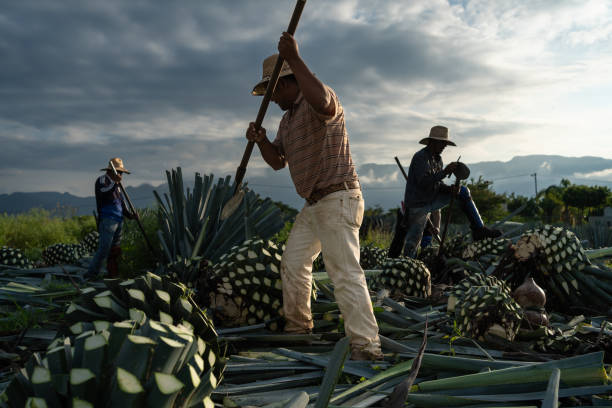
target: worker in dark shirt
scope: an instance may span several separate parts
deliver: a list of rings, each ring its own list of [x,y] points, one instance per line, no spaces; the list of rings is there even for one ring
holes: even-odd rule
[[[469,221],[472,232],[473,240],[477,241],[489,237],[495,238],[501,235],[501,231],[490,229],[485,226],[473,201],[469,189],[465,186],[460,186],[457,192],[454,186],[449,186],[442,182],[444,178],[452,174],[457,168],[457,162],[451,162],[444,168],[441,155],[447,145],[456,146],[455,142],[449,141],[448,130],[445,126],[433,126],[429,135],[418,143],[428,145],[413,156],[410,166],[405,190],[404,201],[405,210],[403,220],[403,227],[397,231],[392,247],[397,251],[405,239],[404,255],[415,257],[418,245],[421,241],[428,217],[433,221],[434,235],[439,234],[440,220],[440,209],[448,205],[452,194],[456,194],[456,198]],[[393,257],[397,257],[400,253],[389,253]]]
[[[107,260],[108,278],[119,278],[118,267],[121,250],[120,243],[124,216],[130,219],[138,218],[138,213],[132,214],[125,205],[119,186],[124,173],[131,174],[123,167],[123,161],[119,158],[112,158],[107,168],[100,169],[106,172],[95,180],[95,192],[98,215],[99,215],[98,226],[99,238],[97,250],[85,276],[88,280],[97,277],[105,259]],[[110,163],[114,164],[117,174],[114,173]]]

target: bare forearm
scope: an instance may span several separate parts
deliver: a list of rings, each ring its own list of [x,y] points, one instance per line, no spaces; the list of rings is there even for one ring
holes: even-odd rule
[[[263,158],[269,166],[270,165],[274,170],[278,170],[285,167],[285,162],[284,158],[280,153],[277,147],[273,144],[266,138],[264,140],[257,142],[260,151]]]
[[[281,57],[285,58],[291,69],[306,100],[313,109],[320,114],[331,116],[335,114],[335,106],[332,102],[331,96],[324,85],[310,70],[300,56],[297,43],[291,34],[284,32],[279,41],[278,48]]]
[[[270,142],[267,137],[265,128],[261,127],[255,128],[255,123],[251,122],[246,132],[246,139],[257,144],[264,160],[274,169],[277,170],[285,166],[285,160],[278,147]]]

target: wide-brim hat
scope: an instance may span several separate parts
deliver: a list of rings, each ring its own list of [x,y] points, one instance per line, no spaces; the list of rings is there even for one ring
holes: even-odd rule
[[[105,168],[100,169],[100,171],[112,171],[112,168],[110,164],[111,162],[115,168],[117,172],[121,172],[125,173],[130,174],[130,170],[129,172],[123,165],[123,162],[121,158],[116,157],[109,160],[109,165]]]
[[[263,62],[262,79],[255,86],[252,91],[252,95],[261,95],[265,94],[270,79],[278,58],[280,54],[275,54],[266,58]],[[280,71],[279,78],[284,76],[293,75],[293,73],[289,65],[286,60],[284,60]]]
[[[449,132],[447,127],[441,126],[435,126],[431,128],[431,129],[428,137],[422,139],[418,142],[421,144],[427,145],[430,140],[438,140],[443,141],[447,143],[447,145],[456,146],[456,144],[449,139]]]

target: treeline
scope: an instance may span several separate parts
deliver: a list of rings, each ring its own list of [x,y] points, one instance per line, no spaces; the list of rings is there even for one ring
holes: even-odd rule
[[[477,179],[470,179],[467,185],[485,223],[491,223],[503,218],[524,206],[520,213],[512,218],[512,221],[523,222],[541,222],[550,224],[563,223],[574,226],[583,224],[588,221],[588,217],[603,215],[603,211],[606,206],[612,207],[612,193],[608,187],[573,184],[568,179],[563,179],[559,185],[552,185],[543,190],[539,191],[536,197],[529,197],[513,194],[499,194],[492,190],[493,181],[485,180],[482,176]],[[380,206],[366,208],[365,218],[378,217],[387,220],[394,220],[397,208],[384,211]],[[453,223],[468,223],[466,219],[456,204],[452,210],[451,218]]]

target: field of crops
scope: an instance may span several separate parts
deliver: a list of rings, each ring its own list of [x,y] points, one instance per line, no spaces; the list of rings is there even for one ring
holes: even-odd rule
[[[456,226],[442,258],[435,246],[421,251],[417,259],[387,257],[390,231],[374,228],[363,231],[361,258],[380,331],[384,360],[368,362],[350,360],[344,321],[322,258],[316,259],[312,292],[313,334],[284,335],[280,267],[288,225],[285,216],[275,204],[248,191],[237,211],[222,221],[220,211],[234,191],[230,180],[196,174],[193,190],[184,190],[181,170],[168,172],[169,194],[158,198],[158,208],[140,213],[144,228],[157,253],[150,254],[138,229],[128,221],[123,242],[124,254],[120,279],[84,280],[83,274],[97,244],[93,217],[58,219],[40,211],[0,221],[0,303],[0,406],[97,407],[116,406],[395,407],[502,407],[612,406],[612,273],[609,248],[584,248],[583,239],[562,226],[530,225],[503,227],[505,237],[474,242]]]

